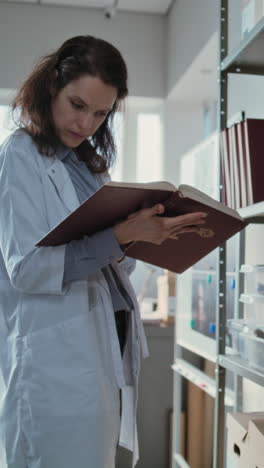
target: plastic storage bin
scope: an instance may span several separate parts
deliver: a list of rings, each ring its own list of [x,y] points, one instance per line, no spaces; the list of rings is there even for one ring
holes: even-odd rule
[[[256,327],[260,327],[264,326],[264,295],[257,295],[241,294],[240,300],[244,305],[244,320],[247,326],[252,329]]]
[[[248,328],[245,324],[244,320],[242,319],[231,319],[227,320],[227,327],[228,331],[232,338],[232,342],[231,345],[233,350],[235,354],[240,354],[244,353],[244,349],[242,349],[244,346],[244,341],[242,337],[241,339],[241,334],[243,331],[247,332]]]
[[[253,333],[248,333],[240,332],[241,350],[241,357],[247,361],[248,361],[251,366],[259,370],[264,371],[264,338],[260,338],[256,337]]]
[[[240,273],[241,272],[245,274],[245,292],[246,294],[263,295],[264,297],[264,265],[241,265]]]

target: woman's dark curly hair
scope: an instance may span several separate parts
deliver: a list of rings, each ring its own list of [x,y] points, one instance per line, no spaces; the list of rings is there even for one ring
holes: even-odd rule
[[[29,134],[36,143],[41,154],[48,156],[53,155],[61,144],[54,127],[51,109],[51,90],[55,91],[55,96],[68,84],[84,75],[88,75],[100,78],[104,83],[117,88],[117,98],[111,111],[92,137],[85,141],[76,149],[81,159],[85,161],[92,172],[103,172],[111,166],[115,159],[116,149],[112,132],[112,123],[114,114],[120,107],[120,103],[128,95],[127,82],[127,69],[123,58],[118,50],[111,44],[101,39],[86,35],[74,37],[64,42],[58,50],[46,56],[42,57],[26,80],[22,85],[13,101],[12,109],[14,122]]]

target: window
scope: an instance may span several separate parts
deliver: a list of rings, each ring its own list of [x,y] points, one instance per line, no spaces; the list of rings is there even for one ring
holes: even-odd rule
[[[124,122],[123,115],[121,112],[117,112],[114,117],[113,124],[113,133],[114,139],[116,146],[117,152],[116,157],[116,161],[114,165],[110,170],[111,178],[116,181],[121,181],[122,179],[123,161],[123,148],[124,126]]]
[[[161,107],[161,103],[151,102],[146,104],[146,100],[134,99],[128,100],[125,112],[116,112],[113,122],[113,132],[117,150],[117,155],[115,164],[110,170],[111,178],[116,181],[147,182],[161,180],[163,175],[162,118]],[[0,104],[0,144],[15,129],[9,114],[10,109],[8,105]]]
[[[138,133],[137,144],[137,153],[136,176],[137,182],[150,182],[160,180],[162,176],[162,142],[161,121],[160,114],[156,113],[140,113],[138,116],[137,135]]]
[[[7,136],[11,133],[12,129],[11,124],[10,126],[9,111],[9,106],[5,105],[0,105],[0,144],[4,141]]]

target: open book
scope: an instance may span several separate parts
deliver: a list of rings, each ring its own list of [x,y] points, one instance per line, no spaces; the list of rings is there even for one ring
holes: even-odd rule
[[[110,227],[124,219],[129,215],[144,207],[150,207],[157,203],[162,203],[165,207],[165,213],[161,216],[175,216],[197,211],[207,212],[206,224],[197,227],[196,232],[180,234],[178,240],[169,239],[158,245],[147,242],[137,241],[123,247],[127,256],[179,273],[184,271],[235,234],[244,228],[247,224],[236,211],[215,200],[196,189],[190,186],[182,185],[178,188],[168,182],[134,183],[109,182],[100,188],[59,224],[38,242],[37,246],[55,246],[79,239],[86,235],[91,235],[99,231]]]

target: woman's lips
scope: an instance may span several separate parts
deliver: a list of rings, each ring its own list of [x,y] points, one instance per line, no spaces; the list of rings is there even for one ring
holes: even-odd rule
[[[68,132],[74,137],[77,138],[85,138],[85,136],[79,134],[71,131]]]

